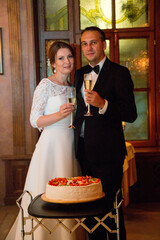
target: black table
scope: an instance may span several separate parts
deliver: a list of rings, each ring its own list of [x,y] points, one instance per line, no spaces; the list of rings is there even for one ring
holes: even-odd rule
[[[28,213],[32,216],[40,218],[76,218],[74,217],[81,218],[91,216],[98,216],[110,211],[113,209],[113,205],[108,206],[104,200],[104,198],[103,198],[99,200],[90,202],[82,203],[67,204],[46,202],[41,199],[41,195],[36,196],[31,203],[28,208]]]
[[[76,230],[80,225],[87,230],[91,235],[101,224],[108,232],[117,234],[117,240],[119,240],[119,208],[123,200],[121,199],[118,203],[118,198],[119,190],[116,195],[114,204],[110,205],[105,198],[98,200],[90,202],[82,203],[67,204],[57,203],[53,203],[47,202],[41,199],[41,195],[39,195],[32,200],[28,208],[29,217],[33,221],[34,220],[37,224],[32,228],[31,232],[24,233],[24,227],[22,230],[23,234],[22,235],[22,240],[24,240],[25,233],[27,235],[32,234],[32,240],[33,238],[33,234],[37,227],[41,226],[51,234],[55,230],[52,227],[52,231],[48,230],[45,226],[45,219],[57,219],[57,224],[62,226],[71,233]],[[63,222],[64,219],[75,219],[75,226],[71,229],[67,229]],[[113,218],[117,229],[112,229],[104,222],[108,217]],[[95,225],[91,229],[85,224],[85,220],[90,217],[93,217],[95,220]],[[22,219],[23,224],[25,221]],[[24,219],[23,214],[22,213],[22,217]]]

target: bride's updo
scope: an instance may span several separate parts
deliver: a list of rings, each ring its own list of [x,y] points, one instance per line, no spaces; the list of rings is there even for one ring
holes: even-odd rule
[[[62,41],[54,41],[56,42],[52,43],[48,51],[48,59],[49,57],[51,67],[53,72],[54,72],[54,68],[53,65],[55,62],[55,58],[57,53],[60,48],[65,48],[69,49],[71,53],[73,56],[74,58],[74,51],[72,47],[67,43]]]

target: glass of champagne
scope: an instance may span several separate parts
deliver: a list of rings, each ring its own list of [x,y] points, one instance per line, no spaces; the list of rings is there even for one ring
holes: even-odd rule
[[[74,87],[68,87],[67,90],[67,94],[68,102],[73,104],[74,105],[74,109],[75,109],[76,101],[76,88]],[[75,128],[73,124],[73,110],[71,113],[71,121],[69,126],[67,127],[70,128]]]
[[[84,74],[84,85],[85,89],[92,90],[93,81],[92,80],[92,75],[90,74]],[[90,104],[88,104],[88,110],[87,113],[83,116],[93,116],[90,111]]]

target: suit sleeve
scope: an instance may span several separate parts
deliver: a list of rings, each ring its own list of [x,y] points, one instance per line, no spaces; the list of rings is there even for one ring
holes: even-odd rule
[[[106,116],[107,116],[113,121],[119,120],[122,121],[129,122],[131,123],[135,121],[137,117],[137,113],[133,91],[134,88],[130,73],[128,69],[124,67],[120,67],[119,66],[118,73],[112,75],[112,81],[114,82],[113,86],[113,94],[107,99],[107,96],[106,99],[108,100],[108,107],[106,112]]]

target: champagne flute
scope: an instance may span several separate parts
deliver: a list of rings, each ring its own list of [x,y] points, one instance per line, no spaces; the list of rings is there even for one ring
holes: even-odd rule
[[[85,89],[92,90],[93,81],[92,80],[92,75],[90,74],[84,74],[84,85]],[[87,113],[83,116],[93,116],[90,111],[90,104],[88,104],[88,110]]]
[[[76,88],[74,87],[68,87],[67,90],[67,94],[68,102],[73,104],[75,109],[76,101]],[[71,121],[69,126],[67,127],[70,128],[75,128],[73,124],[73,113],[74,109],[71,113]]]

